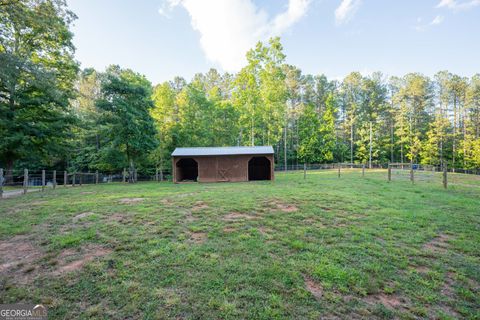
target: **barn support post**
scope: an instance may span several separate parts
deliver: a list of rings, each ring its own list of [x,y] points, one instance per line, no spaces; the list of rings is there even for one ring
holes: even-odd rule
[[[24,187],[23,193],[25,194],[27,193],[28,185],[28,169],[24,169],[24,174],[23,189]]]
[[[68,180],[68,176],[67,171],[64,171],[64,187],[68,186],[67,185]]]
[[[46,191],[45,190],[45,170],[42,170],[42,177],[41,175],[42,183],[42,192]]]
[[[304,181],[306,178],[306,174],[307,168],[306,163],[304,163]]]
[[[98,184],[99,180],[99,174],[98,170],[96,170],[95,175],[95,184]]]
[[[53,179],[52,183],[53,189],[55,189],[57,184],[56,179],[56,170],[53,170]]]
[[[443,170],[443,186],[446,190],[448,186],[447,173],[447,165],[444,165]]]
[[[4,172],[3,168],[0,168],[0,198],[4,197],[3,196],[3,190],[4,176]]]
[[[391,167],[389,163],[388,165],[388,182],[392,181],[391,180]]]

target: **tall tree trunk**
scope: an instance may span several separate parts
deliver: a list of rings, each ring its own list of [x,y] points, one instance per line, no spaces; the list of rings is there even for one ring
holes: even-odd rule
[[[370,127],[369,132],[370,130],[369,145],[369,168],[372,169],[372,123],[370,120]]]
[[[401,148],[400,150],[401,156],[401,161],[403,167],[404,159],[403,144],[403,143],[400,144]]]
[[[353,163],[353,119],[350,127],[350,163]]]
[[[254,143],[254,120],[252,115],[251,122],[251,146],[252,146],[256,145]]]
[[[393,163],[394,161],[394,128],[393,121],[391,121],[390,125],[391,145],[390,149],[391,157],[390,162]]]
[[[284,171],[287,171],[287,125],[288,125],[286,120],[284,132]]]
[[[452,148],[453,146],[452,159],[452,172],[455,172],[455,168],[456,150],[456,146],[457,120],[457,99],[455,94],[454,97],[454,111],[453,132],[453,143]]]
[[[131,183],[135,183],[135,176],[134,178],[135,168],[134,163],[132,158],[129,157],[129,177],[128,182]]]
[[[463,167],[465,170],[466,166],[466,147],[465,143],[466,131],[466,126],[465,121],[466,117],[465,102],[465,95],[463,98],[462,107],[462,111],[461,115],[462,119],[462,138],[463,144],[462,142],[463,148]]]

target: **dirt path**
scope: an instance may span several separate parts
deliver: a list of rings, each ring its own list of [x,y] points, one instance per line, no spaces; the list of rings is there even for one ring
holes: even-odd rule
[[[23,189],[19,189],[15,190],[11,190],[3,191],[3,195],[2,198],[9,198],[23,195]],[[41,191],[41,188],[37,188],[33,189],[27,189],[28,194],[29,193],[32,192],[36,192]]]

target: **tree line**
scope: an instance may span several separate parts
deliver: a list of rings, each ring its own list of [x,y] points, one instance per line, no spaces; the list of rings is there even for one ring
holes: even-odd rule
[[[62,0],[22,0],[3,4],[0,17],[0,165],[10,170],[26,166],[76,170],[98,170],[114,172],[126,168],[169,170],[170,154],[175,147],[251,145],[273,145],[276,152],[276,165],[340,162],[362,163],[368,166],[390,162],[407,162],[463,168],[480,168],[480,74],[467,78],[441,70],[433,78],[417,73],[410,73],[400,77],[387,77],[378,72],[366,76],[354,71],[341,80],[329,80],[326,76],[303,74],[299,68],[288,64],[279,37],[264,43],[260,42],[246,54],[247,64],[237,74],[221,73],[214,69],[196,75],[189,81],[181,77],[154,86],[144,75],[113,65],[102,72],[91,69],[80,70],[75,60],[70,27],[76,17]]]

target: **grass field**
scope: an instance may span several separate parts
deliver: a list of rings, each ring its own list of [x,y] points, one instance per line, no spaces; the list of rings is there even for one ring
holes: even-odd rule
[[[339,180],[334,172],[308,173],[307,181],[303,179],[303,173],[277,174],[275,182],[202,184],[142,183],[134,185],[110,184],[51,190],[0,201],[0,303],[10,303],[23,301],[47,304],[50,318],[236,319],[403,318],[480,319],[480,181],[443,190],[440,183],[422,182],[413,185],[405,179],[387,183],[384,172],[367,172],[365,179],[356,171],[345,172]]]

